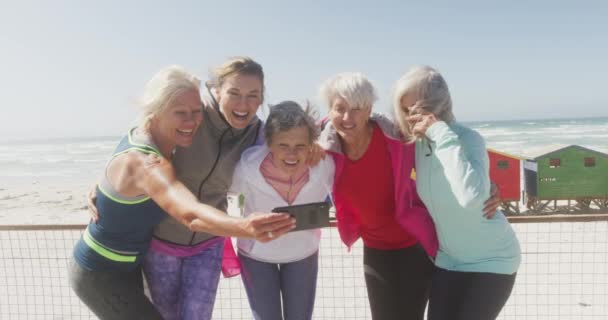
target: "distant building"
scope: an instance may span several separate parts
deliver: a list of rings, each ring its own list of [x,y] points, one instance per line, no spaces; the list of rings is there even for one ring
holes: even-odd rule
[[[488,153],[490,166],[489,171],[491,183],[492,182],[497,185],[502,201],[503,201],[501,206],[503,211],[508,214],[514,214],[519,213],[519,206],[518,204],[521,198],[521,162],[523,158],[488,148]]]
[[[508,201],[519,201],[521,197],[520,177],[522,157],[509,154],[488,148],[488,154],[490,162],[490,167],[489,172],[491,181],[497,185],[499,189],[501,199]]]
[[[525,186],[526,193],[540,200],[565,200],[569,199],[603,197],[608,196],[608,154],[603,153],[575,145],[571,145],[539,156],[531,160],[526,160],[524,164]]]

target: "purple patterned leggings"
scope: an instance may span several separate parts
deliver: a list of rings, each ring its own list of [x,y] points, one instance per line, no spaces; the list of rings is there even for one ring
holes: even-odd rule
[[[154,304],[165,320],[206,320],[211,319],[215,298],[220,276],[223,251],[223,242],[218,242],[218,244],[210,246],[197,255],[189,257],[177,257],[150,250],[143,261],[144,272]]]

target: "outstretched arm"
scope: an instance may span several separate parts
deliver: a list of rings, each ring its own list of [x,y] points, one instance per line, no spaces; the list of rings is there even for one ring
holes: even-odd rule
[[[295,223],[289,215],[276,213],[254,214],[244,218],[231,217],[213,207],[199,202],[197,198],[176,178],[173,168],[170,162],[163,158],[149,155],[145,160],[143,177],[141,185],[142,189],[162,208],[177,220],[194,231],[205,232],[221,236],[230,236],[252,238],[263,242],[268,241],[287,232],[295,227]]]

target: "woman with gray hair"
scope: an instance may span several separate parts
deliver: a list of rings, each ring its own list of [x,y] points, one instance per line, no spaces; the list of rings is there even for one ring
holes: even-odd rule
[[[285,101],[270,107],[270,113],[266,121],[264,133],[266,144],[249,148],[243,154],[235,170],[231,192],[238,194],[243,201],[242,214],[247,216],[256,211],[269,211],[273,208],[319,202],[324,202],[333,185],[334,165],[332,158],[327,157],[314,167],[309,167],[306,161],[319,134],[309,106],[305,109],[294,101]],[[311,229],[291,232],[276,240],[266,243],[250,239],[238,239],[238,251],[243,270],[242,279],[255,320],[311,319],[314,307],[318,267],[318,253],[321,229]]]
[[[372,113],[372,107],[376,99],[376,92],[369,80],[359,73],[341,73],[326,81],[321,88],[321,95],[329,106],[328,122],[321,134],[320,144],[334,159],[336,167],[333,195],[339,232],[343,242],[350,248],[359,237],[363,238],[365,279],[373,319],[423,319],[433,267],[429,255],[434,256],[436,248],[435,233],[431,219],[416,194],[415,185],[411,177],[414,165],[413,147],[402,143],[397,129],[390,120],[381,115]]]
[[[469,320],[474,319],[487,320],[496,318],[510,295],[521,259],[519,243],[513,230],[504,215],[498,210],[490,219],[483,218],[483,202],[490,193],[489,164],[486,147],[481,135],[455,121],[452,111],[452,102],[447,84],[439,72],[427,66],[413,68],[397,81],[394,94],[394,110],[406,140],[413,142],[416,149],[416,167],[418,176],[425,178],[416,180],[418,193],[428,208],[438,233],[439,246],[435,262],[437,270],[433,276],[428,315],[428,320]]]
[[[338,227],[342,241],[350,248],[359,237],[363,239],[365,277],[369,300],[373,319],[423,319],[428,297],[433,266],[429,256],[434,257],[437,249],[437,241],[434,226],[426,208],[417,195],[415,181],[415,154],[413,145],[403,143],[398,127],[383,115],[372,113],[372,107],[376,99],[375,89],[366,77],[359,73],[341,73],[327,80],[321,88],[321,95],[329,107],[329,120],[320,136],[320,144],[334,159],[336,168],[333,191]],[[490,198],[487,210],[492,213],[498,205],[498,199]]]
[[[176,177],[173,166],[170,162],[176,147],[190,146],[202,120],[198,78],[179,67],[173,66],[161,70],[148,83],[141,103],[143,111],[139,125],[131,129],[119,144],[107,165],[96,189],[98,219],[89,224],[74,249],[74,259],[69,272],[71,285],[76,293],[99,319],[164,319],[144,294],[141,267],[151,239],[153,230],[166,216],[165,212],[192,231],[213,233],[219,235],[252,238],[263,242],[271,240],[269,232],[278,237],[293,228],[294,222],[285,214],[250,215],[244,218],[229,217],[213,207],[201,203]]]

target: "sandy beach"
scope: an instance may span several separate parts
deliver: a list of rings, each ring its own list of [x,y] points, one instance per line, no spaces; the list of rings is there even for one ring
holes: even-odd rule
[[[24,182],[13,183],[9,186],[4,183],[0,186],[0,224],[73,224],[86,223],[88,219],[88,214],[86,210],[86,193],[91,187],[92,183],[69,181],[58,182],[38,179]]]

